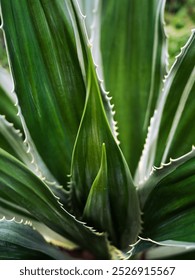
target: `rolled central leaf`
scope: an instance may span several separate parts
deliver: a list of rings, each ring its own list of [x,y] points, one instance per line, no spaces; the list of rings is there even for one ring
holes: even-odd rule
[[[106,186],[110,203],[107,206],[107,211],[111,211],[109,214],[104,210],[106,216],[111,216],[117,241],[112,240],[114,244],[123,249],[127,248],[129,244],[135,241],[137,235],[140,229],[140,213],[136,190],[133,184],[130,172],[122,153],[114,138],[107,120],[100,94],[99,86],[96,80],[96,74],[93,65],[92,58],[88,68],[88,75],[87,79],[88,83],[88,89],[85,107],[82,119],[74,149],[71,170],[71,196],[74,214],[81,218],[93,183],[99,171],[101,163],[102,145],[104,142],[107,150],[107,186]],[[111,232],[111,229],[108,230],[106,224],[105,231]],[[97,217],[97,228],[99,228],[99,222]],[[95,221],[93,221],[93,225],[95,228]]]
[[[104,143],[102,146],[102,150],[101,165],[98,173],[94,181],[89,194],[88,197],[84,210],[83,215],[83,219],[96,227],[99,231],[104,231],[108,232],[111,237],[111,238],[114,242],[116,239],[115,232],[114,232],[112,220],[110,208],[109,194],[108,183],[107,163],[106,148]]]

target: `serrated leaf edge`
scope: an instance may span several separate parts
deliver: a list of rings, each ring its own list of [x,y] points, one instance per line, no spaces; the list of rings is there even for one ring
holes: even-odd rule
[[[180,247],[184,248],[188,250],[194,248],[195,248],[195,243],[190,242],[186,242],[171,240],[160,241],[156,241],[150,238],[144,238],[140,236],[139,235],[139,240],[135,243],[132,245],[132,249],[129,252],[129,253],[132,257],[132,252],[135,246],[141,242],[142,241],[150,242],[151,243],[155,245],[167,247]]]
[[[81,9],[77,0],[72,0],[71,2],[74,7],[76,11],[80,21],[83,34],[85,39],[86,47],[87,49],[88,47],[91,57],[92,57],[93,65],[94,66],[97,79],[99,86],[101,90],[102,96],[107,103],[109,107],[112,118],[110,123],[112,132],[116,142],[119,146],[120,142],[118,138],[119,133],[118,132],[117,122],[114,120],[114,116],[116,112],[115,110],[114,112],[114,104],[111,104],[111,101],[112,97],[108,95],[110,94],[104,87],[104,82],[102,78],[99,75],[98,71],[99,67],[95,62],[95,61],[92,49],[93,49],[93,42],[89,39],[85,22],[86,18],[86,16],[82,13]],[[96,12],[96,9],[94,9],[94,12]]]
[[[174,159],[170,158],[169,162],[165,163],[161,163],[160,167],[153,166],[151,171],[149,177],[144,180],[139,186],[139,191],[138,189],[140,200],[141,207],[143,210],[143,207],[148,197],[151,192],[162,179],[167,176],[177,168],[184,163],[189,160],[195,157],[195,147],[193,144],[192,147],[191,151],[178,158]],[[157,176],[154,175],[158,174],[157,175]]]

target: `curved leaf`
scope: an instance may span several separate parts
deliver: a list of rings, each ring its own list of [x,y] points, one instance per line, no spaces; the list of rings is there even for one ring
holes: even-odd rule
[[[194,132],[195,130],[194,121],[195,101],[194,103],[195,83],[195,33],[194,31],[170,70],[164,84],[163,93],[159,101],[156,112],[153,117],[146,142],[145,148],[140,162],[138,171],[139,175],[138,183],[143,180],[145,176],[148,177],[151,171],[153,165],[158,166],[162,163],[165,163],[170,157],[175,158],[179,157],[188,152],[192,145],[195,144],[195,137]]]
[[[103,69],[106,87],[111,93],[116,110],[116,118],[118,122],[122,152],[123,151],[131,170],[133,175],[139,160],[145,139],[148,126],[162,88],[162,79],[166,71],[166,54],[165,37],[163,25],[164,0],[136,1],[123,0],[119,1],[108,0],[102,2],[102,9],[101,48],[103,59]]]
[[[21,109],[28,129],[38,151],[52,173],[62,184],[66,185],[67,179],[67,175],[70,170],[70,163],[72,150],[79,124],[84,104],[85,96],[85,88],[77,56],[73,32],[70,23],[70,19],[67,12],[65,1],[47,1],[43,0],[39,1],[29,0],[18,1],[10,0],[1,0],[1,5],[3,21],[3,25],[10,58],[15,87]]]
[[[13,200],[9,197],[6,196],[1,193],[0,198],[0,216],[2,217],[6,216],[7,217],[11,217],[15,216],[33,220],[35,220],[37,219],[33,216],[25,209],[15,204]]]
[[[109,258],[108,245],[104,235],[97,234],[80,222],[76,220],[73,216],[63,209],[57,200],[47,186],[21,163],[13,157],[1,149],[0,150],[0,196],[5,193],[7,196],[12,198],[14,202],[27,210],[39,220],[58,233],[92,252],[97,258]]]
[[[130,251],[130,258],[135,257],[135,255],[139,256],[139,259],[144,259],[148,260],[153,259],[161,259],[159,260],[166,259],[179,259],[184,260],[186,256],[187,258],[185,259],[190,259],[190,257],[194,255],[195,243],[193,242],[182,242],[170,240],[168,240],[160,242],[156,242],[150,239],[145,239],[141,238],[131,247],[133,247]]]
[[[165,178],[181,166],[191,159],[195,158],[195,147],[193,146],[191,151],[188,153],[177,159],[170,159],[170,162],[163,164],[159,167],[153,167],[152,171],[149,177],[139,185],[139,196],[142,209],[148,197],[153,189]]]
[[[41,235],[27,222],[23,223],[22,222],[17,222],[13,219],[14,220],[10,220],[0,219],[0,259],[38,259],[42,258],[46,259],[50,258],[55,259],[68,259],[68,256],[64,254],[57,248],[47,243]]]
[[[166,171],[160,170],[155,171],[157,176],[159,172],[159,180],[156,181],[156,185],[150,193],[143,207],[143,228],[142,237],[152,239],[156,241],[162,241],[169,240],[187,242],[195,242],[195,227],[194,223],[195,215],[195,177],[194,173],[195,163],[194,151],[189,153],[185,160],[176,162],[173,166],[164,167]]]
[[[195,85],[195,31],[194,31],[184,48],[182,49],[181,53],[169,74],[166,82],[165,83],[164,94],[163,99],[166,99],[163,110],[159,132],[159,136],[157,146],[155,166],[161,162],[165,162],[170,156],[175,158],[181,156],[186,153],[195,142],[195,136],[193,132],[195,130],[194,121],[195,101],[194,103]]]

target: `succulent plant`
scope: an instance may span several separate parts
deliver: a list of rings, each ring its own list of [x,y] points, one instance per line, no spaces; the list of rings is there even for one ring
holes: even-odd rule
[[[195,241],[195,148],[195,125],[194,121],[195,103],[195,38],[194,31],[176,59],[172,67],[168,70],[167,40],[164,28],[164,0],[123,0],[119,1],[107,0],[51,0],[1,0],[1,27],[5,40],[11,73],[1,67],[0,75],[0,211],[2,218],[0,222],[0,259],[69,259],[75,250],[80,250],[80,256],[98,259],[165,258],[170,258],[178,254],[177,258],[194,257]],[[166,256],[162,255],[162,247],[166,252]]]

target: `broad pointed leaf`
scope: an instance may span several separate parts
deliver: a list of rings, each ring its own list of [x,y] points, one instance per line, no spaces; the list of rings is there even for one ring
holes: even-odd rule
[[[87,100],[86,101],[85,108],[74,149],[71,170],[71,188],[70,190],[72,198],[73,209],[77,214],[78,217],[82,216],[83,211],[91,188],[99,170],[101,162],[101,155],[102,145],[104,142],[107,150],[107,186],[109,194],[110,206],[108,205],[108,211],[111,211],[111,215],[115,229],[117,240],[117,247],[125,249],[130,243],[134,242],[140,229],[140,214],[137,196],[128,167],[123,155],[114,138],[106,117],[98,85],[95,79],[95,71],[92,64],[89,64],[88,74],[87,78],[88,84]]]
[[[177,162],[171,166],[165,167],[165,171],[162,169],[154,171],[159,174],[159,180],[156,181],[156,185],[150,193],[143,207],[143,231],[141,236],[145,238],[149,238],[159,242],[160,241],[170,240],[188,242],[195,242],[195,228],[194,224],[195,216],[195,177],[194,173],[195,163],[194,151],[190,152],[185,161]]]
[[[72,29],[70,23],[70,19],[67,12],[65,1],[61,0],[48,1],[42,0],[41,1],[27,0],[18,1],[12,0],[1,0],[1,5],[3,21],[3,27],[7,43],[11,64],[15,87],[19,102],[27,127],[34,142],[42,158],[47,163],[50,170],[59,181],[65,185],[67,180],[67,175],[69,172],[71,155],[84,104],[85,94],[85,88],[77,56],[75,43]]]
[[[62,208],[60,204],[46,185],[22,164],[13,157],[1,149],[0,150],[0,195],[5,193],[9,197],[13,198],[14,202],[27,210],[39,220],[58,233],[92,252],[98,258],[109,258],[108,245],[104,235],[94,233],[82,223],[76,220],[75,218]]]
[[[47,243],[41,235],[41,234],[36,231],[28,222],[24,223],[20,222],[16,222],[15,220],[8,220],[2,219],[0,222],[0,259],[42,259],[40,258],[49,259],[68,259],[67,255],[62,253],[59,249]]]
[[[135,1],[124,0],[118,1],[109,0],[107,1],[102,1],[102,8],[101,49],[103,57],[103,69],[106,87],[110,92],[113,97],[113,101],[116,111],[116,117],[119,127],[119,139],[121,142],[121,147],[124,154],[130,167],[131,172],[134,174],[139,160],[145,139],[148,125],[156,105],[162,86],[162,79],[166,71],[165,67],[166,55],[165,37],[163,25],[164,0],[157,0],[145,1],[147,0]]]

